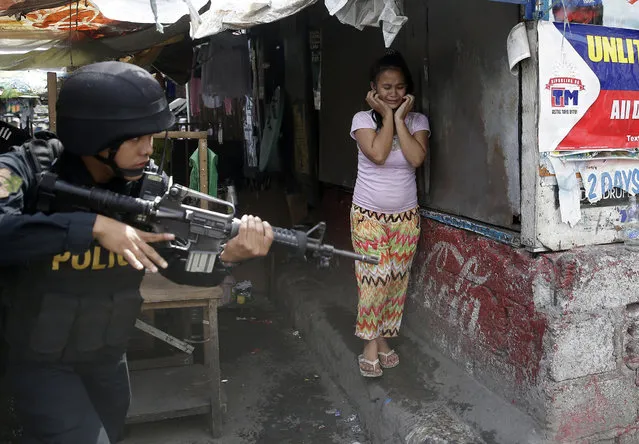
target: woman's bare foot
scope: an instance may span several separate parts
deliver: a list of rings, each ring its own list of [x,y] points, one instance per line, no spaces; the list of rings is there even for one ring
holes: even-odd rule
[[[378,343],[376,339],[367,342],[364,348],[363,353],[363,357],[368,360],[371,361],[376,361],[378,358]]]
[[[389,345],[385,338],[381,337],[376,338],[377,346],[377,353],[388,353],[392,350]]]

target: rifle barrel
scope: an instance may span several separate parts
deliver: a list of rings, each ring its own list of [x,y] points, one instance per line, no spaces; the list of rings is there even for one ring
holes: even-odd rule
[[[368,255],[360,254],[346,250],[334,249],[333,254],[348,258],[375,265],[379,264],[379,258],[372,256]]]
[[[274,242],[278,244],[284,245],[298,250],[299,253],[303,254],[308,250],[315,251],[325,255],[337,255],[371,264],[378,264],[380,260],[376,257],[356,253],[349,251],[336,249],[332,246],[324,244],[320,244],[316,239],[308,238],[307,234],[301,231],[287,229],[275,227],[273,228],[274,236]]]

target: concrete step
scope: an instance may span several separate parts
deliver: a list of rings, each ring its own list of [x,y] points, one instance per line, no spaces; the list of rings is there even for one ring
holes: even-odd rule
[[[531,444],[544,442],[539,427],[531,418],[491,392],[472,378],[455,364],[428,344],[419,342],[410,331],[410,324],[402,327],[402,337],[390,343],[400,354],[401,362],[397,368],[386,370],[381,378],[364,378],[358,373],[357,358],[364,343],[354,335],[357,300],[357,290],[352,263],[345,262],[328,270],[317,270],[314,264],[273,255],[271,296],[288,311],[311,351],[323,365],[357,410],[364,425],[374,443],[448,443],[463,444],[476,443]]]

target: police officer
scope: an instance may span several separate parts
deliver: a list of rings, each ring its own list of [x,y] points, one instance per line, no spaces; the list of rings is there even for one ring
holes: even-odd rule
[[[17,413],[24,430],[24,443],[99,444],[115,443],[122,429],[129,404],[129,384],[125,350],[142,303],[139,289],[145,270],[161,273],[175,282],[203,286],[218,285],[225,275],[225,267],[249,258],[266,255],[274,238],[270,225],[256,217],[244,216],[239,234],[226,244],[213,273],[186,273],[184,258],[170,251],[161,251],[157,243],[173,239],[173,234],[140,231],[118,219],[116,215],[99,215],[62,203],[46,214],[36,211],[36,171],[40,168],[51,168],[50,161],[60,155],[53,168],[60,178],[76,185],[93,186],[135,196],[136,184],[149,164],[153,149],[151,135],[171,127],[174,122],[162,89],[154,78],[142,68],[119,62],[103,62],[84,67],[71,74],[62,86],[57,105],[58,140],[33,139],[12,153],[0,155],[0,266],[3,273],[2,293],[8,307],[4,334],[9,345],[8,381],[15,397]]]

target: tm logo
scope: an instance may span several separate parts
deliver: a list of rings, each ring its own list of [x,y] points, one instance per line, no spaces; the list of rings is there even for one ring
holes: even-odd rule
[[[550,90],[551,102],[551,107],[555,108],[578,107],[579,103],[579,93],[585,89],[584,85],[580,79],[568,77],[554,77],[556,78],[551,78],[546,86],[546,90]]]
[[[551,95],[552,101],[551,106],[555,108],[563,108],[567,106],[578,106],[579,90],[571,90],[563,88],[551,88]]]

